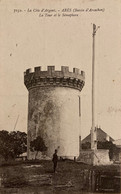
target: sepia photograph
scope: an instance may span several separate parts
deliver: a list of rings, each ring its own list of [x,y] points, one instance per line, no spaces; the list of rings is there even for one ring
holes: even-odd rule
[[[121,16],[121,0],[55,0],[0,0],[0,194],[82,194],[121,193],[121,24],[120,20]]]

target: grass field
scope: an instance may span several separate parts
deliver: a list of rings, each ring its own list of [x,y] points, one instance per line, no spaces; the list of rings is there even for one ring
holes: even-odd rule
[[[72,161],[60,161],[58,162],[57,173],[53,174],[53,165],[51,161],[31,161],[32,162],[28,161],[24,162],[16,162],[9,164],[5,164],[0,167],[0,183],[1,187],[0,190],[0,194],[4,193],[8,193],[31,194],[58,193],[56,194],[65,193],[73,193],[77,194],[82,193],[87,193],[88,191],[88,186],[84,181],[84,172],[85,170],[89,171],[91,169],[97,169],[102,171],[103,170],[108,170],[106,171],[115,170],[120,171],[120,167],[119,166],[115,166],[109,167],[111,166],[99,167],[94,167]]]

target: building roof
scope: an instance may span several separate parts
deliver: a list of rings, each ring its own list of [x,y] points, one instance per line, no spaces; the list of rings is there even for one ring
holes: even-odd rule
[[[115,140],[111,137],[100,128],[97,128],[97,141],[105,142],[106,141],[113,141]],[[92,143],[91,142],[91,134],[89,134],[89,135],[85,137],[82,141],[82,144],[88,142]]]

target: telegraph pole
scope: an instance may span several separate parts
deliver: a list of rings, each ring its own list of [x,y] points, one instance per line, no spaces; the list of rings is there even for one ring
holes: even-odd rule
[[[97,29],[95,24],[93,24],[93,31],[92,38],[93,36],[92,47],[92,121],[91,136],[91,149],[93,150],[97,149],[97,143],[96,139],[97,141],[96,135],[95,120],[95,38],[96,32],[99,27],[98,25]]]
[[[15,123],[14,127],[14,131],[15,129],[19,118],[19,114],[18,116]]]

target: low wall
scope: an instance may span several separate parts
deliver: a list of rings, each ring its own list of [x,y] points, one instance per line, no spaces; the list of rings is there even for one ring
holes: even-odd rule
[[[93,164],[96,165],[107,165],[111,163],[109,157],[109,150],[102,149],[98,149],[94,151],[93,154]]]
[[[93,164],[93,151],[91,150],[81,150],[80,154],[77,160],[79,162],[80,162],[88,164]]]
[[[109,150],[101,149],[97,149],[99,150],[81,150],[80,155],[77,160],[79,161],[77,162],[81,162],[86,164],[95,165],[106,165],[111,164],[109,157]]]

